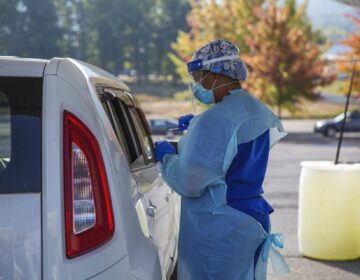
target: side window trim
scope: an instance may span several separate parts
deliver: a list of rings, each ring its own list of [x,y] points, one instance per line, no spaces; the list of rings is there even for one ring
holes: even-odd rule
[[[135,121],[137,122],[140,127],[138,128],[141,129],[143,131],[146,137],[149,142],[150,147],[151,151],[150,150],[151,154],[152,160],[148,160],[150,159],[146,156],[145,158],[145,155],[147,155],[146,148],[144,145],[143,141],[140,141],[140,143],[144,157],[146,164],[156,163],[155,162],[155,155],[153,147],[153,142],[151,137],[149,133],[149,130],[143,122],[144,122],[142,118],[145,117],[145,116],[142,117],[139,108],[132,108],[132,114],[134,114]]]
[[[105,95],[107,96],[109,109],[112,113],[115,123],[117,123],[117,127],[121,127],[121,131],[123,131],[124,139],[125,140],[129,155],[129,160],[128,160],[130,167],[132,170],[139,167],[141,168],[146,167],[146,162],[140,158],[143,157],[143,152],[137,134],[136,130],[132,121],[128,107],[132,107],[133,105],[130,98],[124,92],[117,89],[105,88],[104,91]],[[120,98],[119,96],[123,96],[125,98]],[[136,163],[136,165],[133,164]]]
[[[97,87],[97,91],[99,95],[101,103],[103,104],[103,107],[107,114],[109,118],[111,124],[113,128],[118,139],[120,145],[128,161],[130,157],[129,152],[129,148],[124,138],[124,136],[121,132],[121,130],[116,122],[116,118],[110,104],[109,99],[107,95],[102,87]]]
[[[146,125],[146,121],[145,117],[142,113],[141,109],[136,106],[137,103],[132,99],[130,94],[120,89],[103,86],[97,88],[97,90],[101,101],[110,119],[112,125],[119,139],[120,145],[125,146],[125,150],[131,171],[136,171],[149,168],[156,164],[153,148],[153,144],[149,129]],[[149,157],[149,152],[144,145],[142,138],[143,134],[147,135],[147,140],[150,146],[152,157]],[[137,132],[139,129],[144,133]]]
[[[127,130],[126,137],[125,137],[127,142],[131,142],[129,146],[134,150],[136,157],[133,158],[133,163],[141,154],[141,149],[140,144],[137,137],[135,128],[133,124],[131,122],[131,118],[128,111],[128,108],[125,108],[125,107],[122,100],[121,100],[117,97],[113,97],[110,101],[113,107],[119,107],[117,108],[113,108],[117,111],[122,115],[122,119],[119,119],[119,122],[123,125],[125,130]]]

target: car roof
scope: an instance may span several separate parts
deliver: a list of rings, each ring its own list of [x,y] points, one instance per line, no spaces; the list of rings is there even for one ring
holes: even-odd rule
[[[56,75],[60,77],[74,87],[80,90],[85,89],[91,84],[95,87],[98,86],[105,86],[120,89],[125,91],[130,92],[128,86],[119,79],[113,75],[97,67],[87,63],[75,59],[69,58],[52,58],[49,62],[45,70],[45,75]]]
[[[23,77],[42,77],[44,73],[44,69],[49,60],[41,59],[23,58],[8,56],[0,56],[0,76]]]
[[[89,81],[94,84],[104,84],[108,86],[112,86],[130,92],[128,86],[119,79],[113,75],[100,68],[79,60],[68,58],[53,58],[49,60],[45,59],[24,58],[12,56],[0,56],[0,76],[7,77],[42,77],[47,74],[54,75],[59,75],[66,80],[73,81],[77,84],[81,82],[84,86]],[[81,74],[75,70],[80,70]]]

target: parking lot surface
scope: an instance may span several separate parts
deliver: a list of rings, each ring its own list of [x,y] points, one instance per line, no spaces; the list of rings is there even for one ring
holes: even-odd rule
[[[324,138],[311,132],[313,121],[284,121],[284,125],[289,133],[288,137],[275,146],[271,152],[266,178],[264,184],[265,196],[270,203],[274,207],[275,211],[272,215],[272,228],[273,232],[283,232],[285,239],[285,247],[282,251],[292,271],[291,274],[284,276],[273,276],[271,272],[271,264],[269,267],[269,275],[268,279],[272,280],[279,279],[290,279],[295,280],[299,279],[314,280],[360,280],[360,260],[354,261],[320,261],[302,257],[298,249],[297,229],[298,207],[298,189],[299,177],[301,169],[300,164],[301,161],[334,160],[336,154],[337,138],[333,139]],[[346,134],[344,140],[340,155],[340,161],[356,161],[360,162],[360,134]]]

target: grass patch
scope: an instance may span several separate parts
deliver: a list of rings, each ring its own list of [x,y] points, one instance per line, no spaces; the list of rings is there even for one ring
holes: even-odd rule
[[[346,95],[347,88],[349,83],[349,81],[345,80],[336,80],[331,84],[326,86],[322,86],[318,87],[318,91],[325,92],[323,93],[334,95],[342,96]]]

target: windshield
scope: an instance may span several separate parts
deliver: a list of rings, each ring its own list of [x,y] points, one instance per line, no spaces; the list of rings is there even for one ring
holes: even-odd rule
[[[334,118],[333,120],[337,122],[343,120],[344,116],[344,113],[343,113],[339,115]],[[348,118],[351,114],[351,112],[347,112],[347,116]]]

